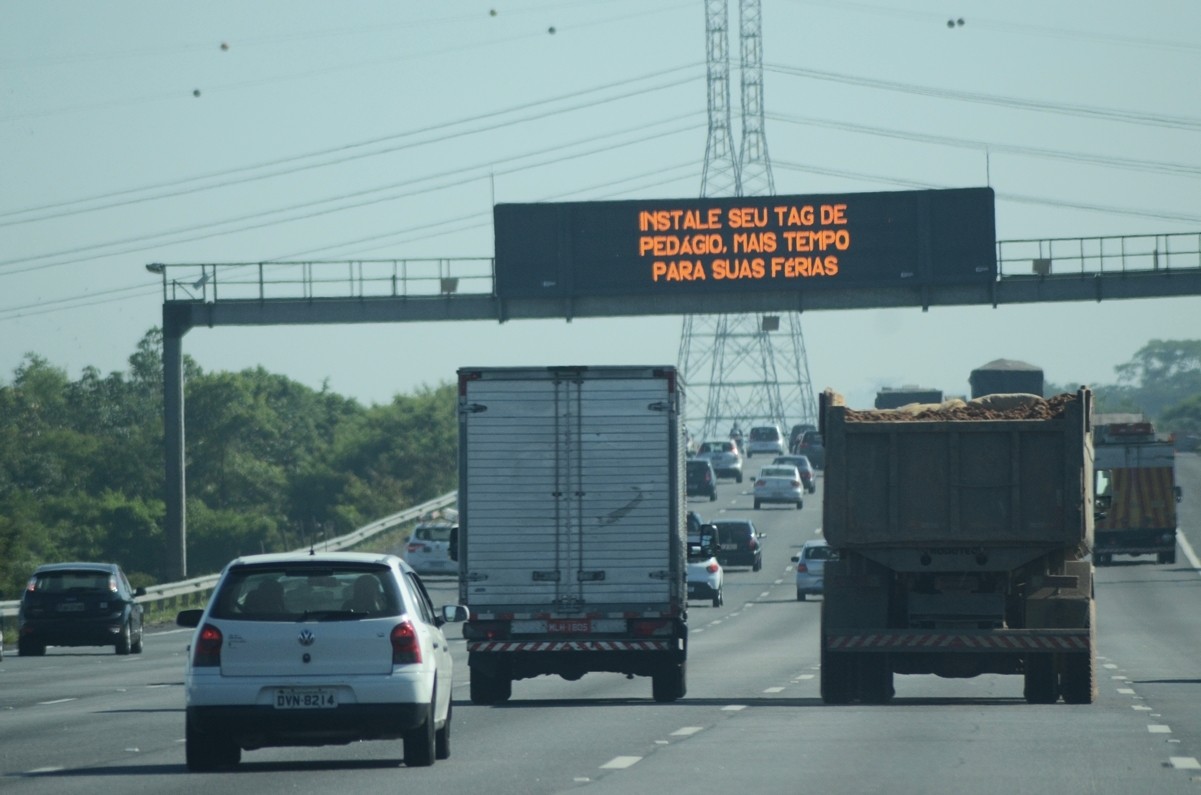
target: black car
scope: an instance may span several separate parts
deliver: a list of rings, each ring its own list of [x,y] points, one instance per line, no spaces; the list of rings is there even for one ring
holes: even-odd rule
[[[765,536],[758,532],[750,520],[728,520],[711,523],[716,526],[719,546],[717,553],[718,562],[724,566],[750,566],[754,572],[762,569],[762,540]]]
[[[815,469],[824,469],[824,447],[822,434],[817,431],[807,431],[800,438],[793,453],[806,456]]]
[[[23,656],[42,656],[48,646],[114,646],[117,654],[141,653],[143,645],[143,608],[134,599],[147,593],[144,588],[133,589],[118,564],[75,562],[43,565],[37,568],[30,578],[22,595],[18,618],[18,655]]]
[[[716,492],[717,476],[710,461],[706,459],[689,459],[686,463],[686,496],[708,496],[710,501],[715,501],[717,497]]]

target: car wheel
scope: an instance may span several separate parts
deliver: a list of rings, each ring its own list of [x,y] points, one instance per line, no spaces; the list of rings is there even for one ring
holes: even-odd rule
[[[416,728],[404,733],[403,741],[404,747],[404,762],[407,767],[422,767],[431,766],[435,760],[436,733],[434,728],[433,703],[430,704],[430,711],[422,724]]]
[[[762,563],[761,559],[757,559],[754,563],[752,567],[752,571],[757,572],[762,569]]]
[[[240,762],[241,748],[236,744],[224,738],[195,730],[190,724],[186,726],[185,743],[186,768],[191,771],[209,771],[236,766]]]
[[[714,491],[710,493],[710,497],[709,498],[711,502],[716,500],[717,498],[716,491]]]
[[[18,639],[18,656],[44,656],[46,651],[46,645],[36,641],[23,638]]]
[[[435,757],[439,760],[444,760],[450,757],[450,742],[451,724],[453,708],[453,702],[448,704],[447,714],[443,727],[435,731]]]
[[[743,477],[740,473],[736,478],[736,482],[741,484],[743,481]]]
[[[796,506],[797,510],[801,510],[803,507],[803,500],[798,500]]]
[[[796,597],[797,601],[806,601],[806,594],[802,590],[798,588],[796,592]]]
[[[133,640],[131,647],[131,651],[135,654],[140,654],[143,652],[144,644],[144,627],[139,627],[139,629]]]
[[[118,636],[115,646],[115,652],[119,655],[128,655],[131,650],[131,639],[132,631],[129,623],[127,621],[123,626]]]
[[[712,600],[712,607],[721,607],[724,603],[723,589],[719,587],[717,591]]]
[[[754,499],[754,509],[759,511],[760,507],[760,501],[756,499],[755,501]]]

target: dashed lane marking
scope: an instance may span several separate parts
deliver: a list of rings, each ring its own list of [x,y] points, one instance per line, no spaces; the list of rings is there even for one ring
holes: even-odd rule
[[[722,711],[741,711],[745,709],[747,705],[726,705],[728,706],[722,707]]]
[[[1194,770],[1201,769],[1201,763],[1195,757],[1170,757],[1170,761],[1173,767],[1177,769],[1187,769]]]
[[[1171,729],[1168,725],[1160,724],[1148,724],[1147,728],[1150,733],[1165,734],[1171,733]]]
[[[703,731],[704,727],[696,726],[686,726],[672,732],[671,736],[689,736],[697,733]]]
[[[641,761],[642,757],[638,756],[617,756],[599,767],[602,769],[626,769]]]
[[[777,693],[782,692],[786,688],[780,687],[771,687],[763,690],[764,693]]]
[[[77,700],[77,698],[73,697],[59,699],[40,702],[37,702],[41,705],[53,705],[70,702]]]
[[[1127,695],[1135,695],[1135,690],[1131,688],[1117,688],[1116,692],[1120,694]]]

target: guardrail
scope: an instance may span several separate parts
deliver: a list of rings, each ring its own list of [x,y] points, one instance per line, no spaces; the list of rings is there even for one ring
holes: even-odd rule
[[[335,551],[351,548],[383,532],[389,531],[409,522],[413,522],[430,513],[452,507],[457,499],[457,492],[451,492],[430,501],[371,523],[348,534],[313,545],[317,549]],[[178,582],[155,585],[147,588],[147,594],[136,599],[149,610],[180,609],[190,606],[203,605],[218,580],[219,574],[211,574]],[[20,600],[0,601],[0,619],[7,625],[11,625],[17,616]],[[306,551],[311,547],[307,545],[298,551]],[[15,645],[15,636],[8,641]]]

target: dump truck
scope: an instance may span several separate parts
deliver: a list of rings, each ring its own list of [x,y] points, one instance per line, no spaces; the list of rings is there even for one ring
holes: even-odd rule
[[[884,703],[894,696],[894,674],[934,674],[945,677],[971,677],[985,673],[1024,675],[1024,695],[1029,703],[1092,703],[1097,697],[1093,571],[1089,556],[1093,539],[1092,450],[1089,432],[1091,392],[1085,388],[1046,400],[1034,395],[999,395],[896,410],[852,410],[833,390],[822,393],[820,415],[827,453],[823,531],[837,558],[826,563],[821,623],[821,697],[827,703]]]
[[[1175,452],[1173,443],[1166,437],[1158,436],[1152,423],[1140,415],[1098,415],[1093,430],[1095,457],[1095,495],[1097,500],[1094,559],[1097,565],[1109,565],[1115,555],[1155,555],[1159,564],[1176,563],[1177,529],[1177,503],[1181,498],[1181,491],[1175,480]]]
[[[459,562],[460,600],[471,612],[465,627],[472,703],[493,704],[510,699],[513,681],[548,674],[575,681],[590,672],[606,671],[651,678],[653,699],[670,703],[686,693],[687,619],[684,388],[674,366],[596,367],[465,367],[458,370],[459,474],[459,526],[454,550]]]

